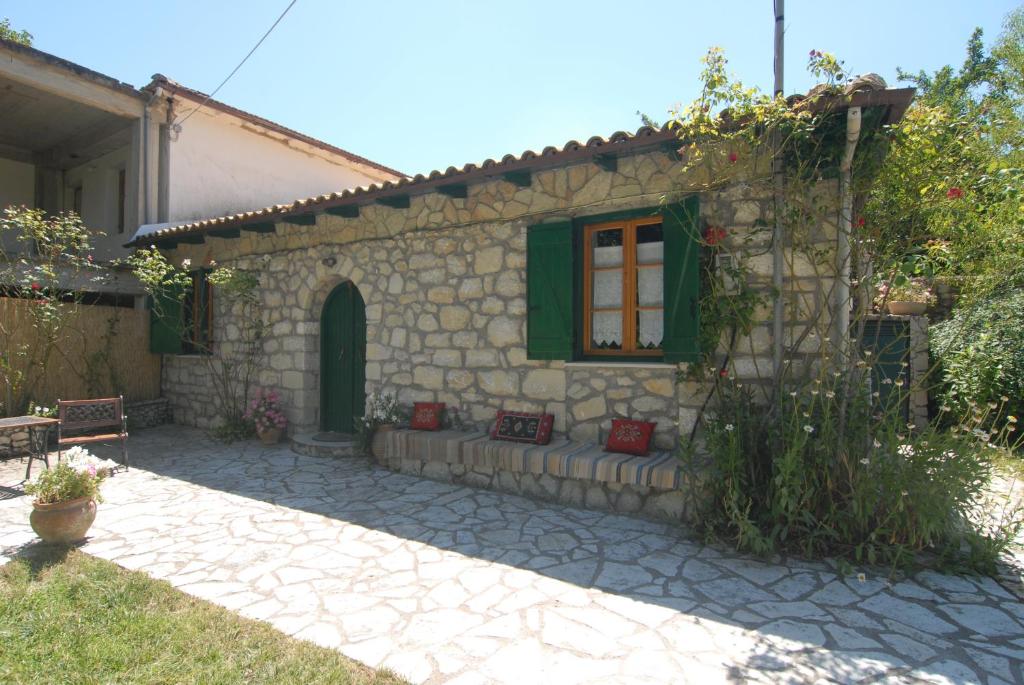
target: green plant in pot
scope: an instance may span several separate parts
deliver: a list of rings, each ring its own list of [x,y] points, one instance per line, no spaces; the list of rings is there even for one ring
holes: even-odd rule
[[[67,544],[83,539],[95,519],[98,501],[103,501],[98,488],[117,465],[109,460],[100,460],[81,447],[74,447],[66,452],[65,460],[39,474],[35,481],[26,485],[25,492],[35,497],[30,518],[31,526],[38,536],[46,542]]]
[[[396,427],[403,419],[403,413],[394,395],[387,393],[370,394],[367,399],[365,415],[356,421],[357,442],[361,452],[371,454],[378,459],[384,459],[385,435]]]
[[[287,426],[287,420],[280,406],[278,394],[272,390],[268,391],[258,389],[244,417],[253,423],[257,435],[262,443],[266,445],[273,445],[279,442],[283,432]]]
[[[936,303],[936,297],[929,283],[926,279],[918,277],[912,278],[898,276],[894,280],[882,283],[879,287],[876,302],[880,309],[884,306],[890,314],[919,316],[924,314],[928,307]]]

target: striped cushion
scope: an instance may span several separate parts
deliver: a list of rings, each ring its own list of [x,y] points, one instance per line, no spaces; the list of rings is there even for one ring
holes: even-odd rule
[[[571,441],[563,437],[555,438],[547,445],[533,445],[491,440],[485,431],[468,433],[456,431],[427,432],[403,430],[394,430],[386,436],[385,454],[387,458],[408,458],[469,466],[488,466],[500,471],[551,475],[571,479],[610,483],[620,483],[669,489],[680,489],[681,471],[671,451],[653,452],[646,457],[607,452],[598,444]]]

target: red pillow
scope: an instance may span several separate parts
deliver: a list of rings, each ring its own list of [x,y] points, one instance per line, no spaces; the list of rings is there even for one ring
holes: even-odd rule
[[[541,414],[506,411],[498,411],[495,423],[490,433],[491,439],[546,445],[550,442],[554,418],[552,414]]]
[[[650,442],[657,423],[630,420],[612,419],[612,427],[605,447],[606,451],[644,456],[648,455]]]
[[[439,403],[415,402],[412,417],[410,423],[410,428],[417,430],[438,431],[441,426],[441,415],[446,406],[444,402]]]

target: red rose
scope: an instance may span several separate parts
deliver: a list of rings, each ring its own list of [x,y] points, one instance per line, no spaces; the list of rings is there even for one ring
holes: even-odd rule
[[[712,246],[717,244],[724,240],[727,235],[725,228],[715,227],[708,227],[704,234],[704,238],[707,243]]]
[[[726,369],[721,369],[719,372],[719,377],[724,378],[728,376],[728,370]]]
[[[947,198],[952,199],[958,199],[963,196],[963,192],[961,188],[957,187],[951,187],[947,192]]]
[[[730,163],[736,163],[738,159],[738,154],[735,152],[730,152],[728,156]]]
[[[32,282],[31,285],[31,289],[35,291],[37,291],[41,289],[40,283],[36,282]]]
[[[865,220],[863,217],[859,217],[856,223],[857,228],[858,227],[863,227],[865,224]]]

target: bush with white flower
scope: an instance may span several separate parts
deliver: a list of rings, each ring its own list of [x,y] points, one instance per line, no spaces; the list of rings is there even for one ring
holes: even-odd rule
[[[987,570],[1023,528],[1022,511],[982,512],[995,457],[1021,445],[1017,432],[1017,416],[1005,414],[1006,401],[972,405],[973,412],[962,422],[953,421],[944,405],[936,422],[920,426],[906,420],[902,405],[911,389],[902,381],[888,385],[887,396],[871,388],[864,365],[854,372],[820,369],[818,375],[782,393],[777,410],[769,410],[753,386],[728,375],[718,377],[715,402],[702,419],[703,435],[710,461],[712,498],[702,518],[709,532],[733,538],[740,547],[765,554],[783,549],[810,555],[840,555],[857,562],[909,565],[925,550],[952,565]]]
[[[395,395],[390,393],[371,393],[367,398],[364,416],[356,419],[356,430],[357,446],[361,452],[368,454],[373,435],[380,426],[398,423],[404,419],[404,412],[398,403]]]

